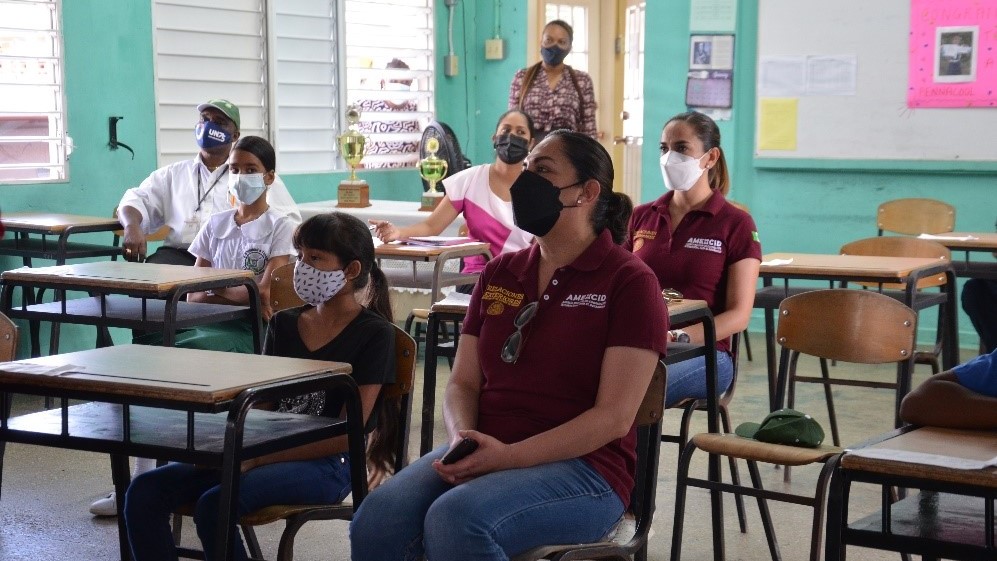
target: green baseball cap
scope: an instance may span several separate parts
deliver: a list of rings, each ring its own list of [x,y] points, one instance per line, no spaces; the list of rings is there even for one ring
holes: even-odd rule
[[[769,443],[815,448],[821,445],[825,437],[824,431],[818,422],[809,415],[792,409],[785,408],[772,412],[760,423],[745,422],[736,427],[735,434],[742,437]]]
[[[199,112],[203,111],[207,108],[214,108],[220,111],[235,123],[237,129],[241,129],[240,114],[239,108],[226,99],[213,99],[197,106],[197,111]]]

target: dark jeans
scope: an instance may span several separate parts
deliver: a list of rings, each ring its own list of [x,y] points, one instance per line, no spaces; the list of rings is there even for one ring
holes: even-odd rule
[[[961,298],[963,308],[980,336],[981,341],[987,353],[993,352],[997,347],[997,281],[982,279],[970,279],[964,285]]]
[[[177,554],[170,526],[170,515],[184,504],[195,503],[194,519],[197,532],[208,560],[215,559],[216,533],[220,494],[220,471],[186,464],[173,463],[140,475],[133,480],[126,493],[124,515],[129,541],[135,561],[176,560]],[[237,517],[274,504],[334,504],[342,501],[351,491],[349,454],[339,454],[314,460],[268,464],[251,470],[241,475],[236,507]],[[233,524],[234,560],[244,560],[249,558]]]
[[[195,256],[189,253],[186,249],[182,249],[165,246],[161,246],[151,255],[147,256],[146,261],[148,263],[182,265],[193,266],[196,260]]]

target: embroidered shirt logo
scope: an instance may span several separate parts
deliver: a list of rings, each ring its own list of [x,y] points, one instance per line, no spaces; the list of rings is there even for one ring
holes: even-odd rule
[[[484,290],[481,299],[483,301],[493,301],[501,303],[505,305],[518,308],[522,303],[525,296],[523,293],[518,293],[496,285],[488,284]]]
[[[245,251],[243,268],[246,270],[251,270],[254,274],[259,275],[265,271],[268,258],[267,254],[262,250],[258,248],[251,248]]]
[[[721,253],[723,252],[723,242],[718,239],[693,237],[688,239],[684,247],[687,249],[692,249]]]
[[[758,242],[760,242],[760,238],[758,232],[756,231],[752,231],[752,237],[753,241]]]
[[[605,294],[570,294],[562,301],[561,306],[566,308],[584,306],[590,307],[596,309],[602,309],[606,307],[607,297]]]

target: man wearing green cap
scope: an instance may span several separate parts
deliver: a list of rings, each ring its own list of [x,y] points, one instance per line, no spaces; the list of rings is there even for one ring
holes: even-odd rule
[[[231,208],[228,193],[228,168],[225,164],[232,145],[239,137],[241,120],[238,107],[225,99],[213,99],[196,106],[200,116],[193,131],[200,151],[195,158],[175,163],[156,170],[138,187],[127,190],[118,205],[118,217],[124,227],[123,249],[126,260],[173,264],[194,265],[195,258],[187,250],[203,224],[211,214]],[[300,223],[301,217],[296,205],[278,175],[266,193],[271,207],[288,216],[296,223]],[[147,258],[146,236],[158,230],[167,225],[170,230],[161,248]]]

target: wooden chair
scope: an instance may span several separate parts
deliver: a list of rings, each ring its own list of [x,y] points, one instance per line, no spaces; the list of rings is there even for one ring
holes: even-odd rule
[[[679,465],[671,560],[680,560],[687,486],[740,493],[757,498],[763,525],[772,559],[781,559],[766,499],[778,500],[814,507],[809,560],[820,560],[823,523],[829,479],[842,451],[839,447],[823,445],[817,448],[805,448],[765,443],[728,434],[696,434],[684,449]],[[896,409],[909,388],[915,337],[915,313],[909,308],[886,296],[869,291],[835,289],[815,291],[786,298],[780,307],[777,338],[782,347],[779,371],[781,403],[783,380],[797,378],[795,371],[800,353],[825,359],[866,364],[897,364],[896,382],[892,384],[846,380],[847,385],[897,388]],[[762,486],[756,462],[793,466],[824,463],[813,496],[803,496],[765,490]],[[752,488],[689,478],[688,471],[692,455],[697,450],[746,460],[752,480]],[[713,520],[715,544],[723,547],[723,520]],[[843,382],[826,377],[815,379],[824,384]]]
[[[253,527],[283,520],[286,526],[280,538],[276,560],[281,561],[292,561],[294,540],[298,532],[305,523],[315,520],[351,520],[355,508],[350,500],[338,504],[322,505],[273,505],[244,516],[239,521],[251,556],[255,561],[263,558]],[[399,399],[401,406],[394,469],[395,473],[407,465],[409,424],[412,406],[411,397],[413,390],[416,365],[416,345],[414,340],[400,328],[395,325],[396,381],[382,389],[381,400]],[[179,545],[181,527],[180,516],[193,514],[193,504],[186,506],[175,513],[173,523],[174,540]],[[177,547],[180,558],[204,559],[203,551]]]
[[[933,234],[952,232],[955,226],[955,207],[938,200],[923,198],[905,198],[884,202],[878,207],[877,214],[878,235],[882,236],[886,232],[917,236],[922,233]]]
[[[915,238],[890,236],[868,238],[851,242],[841,247],[840,254],[851,255],[936,258],[946,262],[951,262],[951,253],[949,249],[937,242]],[[929,288],[939,288],[943,290],[946,284],[946,277],[944,273],[933,277],[921,279],[916,286],[918,291],[913,308],[916,311],[933,306],[939,306],[937,337],[934,348],[929,351],[916,351],[914,363],[931,365],[933,374],[940,372],[939,356],[941,351],[941,343],[945,314],[959,312],[946,309],[946,292],[923,292]],[[905,285],[896,283],[859,283],[863,286],[875,288],[892,298],[903,301]],[[843,282],[842,289],[847,285]]]
[[[270,297],[270,304],[274,314],[278,311],[290,308],[302,306],[306,303],[298,296],[294,289],[293,282],[293,275],[295,263],[293,262],[277,268],[272,271],[269,285]]]
[[[646,561],[648,539],[655,509],[655,501],[658,479],[658,466],[662,417],[667,381],[667,367],[660,360],[635,419],[637,427],[637,459],[634,490],[631,495],[630,513],[611,535],[601,542],[578,544],[551,545],[538,547],[517,555],[512,561],[531,561],[539,559],[548,559],[558,561],[608,559]]]
[[[680,453],[689,440],[690,425],[693,413],[697,411],[707,411],[707,399],[686,398],[668,409],[682,409],[682,414],[680,424],[680,431],[678,435],[661,434],[661,442],[678,444]],[[731,349],[733,372],[731,384],[718,398],[718,408],[720,415],[722,430],[729,433],[732,429],[730,419],[729,405],[734,395],[737,383],[739,371],[738,361],[739,357],[739,334],[734,334],[731,338]],[[738,516],[739,526],[742,533],[747,533],[747,525],[745,509],[742,495],[735,494],[735,506]],[[729,462],[731,480],[734,485],[740,485],[740,476],[736,461],[730,457]],[[680,345],[673,344],[669,346],[669,353],[675,347]],[[686,346],[695,346],[693,345],[680,344]]]
[[[15,360],[18,346],[19,335],[17,327],[9,317],[0,312],[0,362],[7,362]],[[9,417],[12,400],[12,395],[8,393],[4,401],[0,414],[4,418]]]

